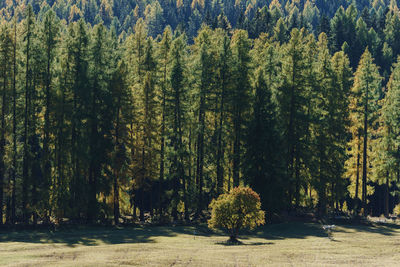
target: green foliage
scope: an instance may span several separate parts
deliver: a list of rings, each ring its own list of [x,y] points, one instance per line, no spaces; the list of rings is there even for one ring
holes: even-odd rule
[[[304,207],[318,208],[322,215],[329,208],[342,209],[344,201],[350,209],[359,210],[358,198],[364,201],[364,212],[380,213],[383,205],[387,212],[389,191],[396,187],[399,170],[398,79],[398,65],[391,67],[399,53],[399,14],[396,2],[372,1],[216,1],[103,1],[28,0],[24,1],[0,1],[0,114],[0,209],[6,221],[32,223],[40,221],[83,218],[96,222],[113,219],[117,225],[121,218],[135,218],[138,210],[142,221],[148,216],[171,217],[176,220],[202,219],[210,200],[238,185],[251,186],[261,197],[262,208],[269,211],[268,216],[288,209]],[[385,204],[378,200],[380,190],[373,191],[379,184],[385,185]]]
[[[233,241],[237,238],[239,230],[244,228],[253,229],[256,227],[265,223],[265,212],[261,210],[261,204],[259,195],[250,188],[248,187],[236,187],[229,192],[221,195],[216,199],[213,200],[210,205],[211,211],[211,218],[208,222],[209,227],[214,228],[222,228],[228,230]]]

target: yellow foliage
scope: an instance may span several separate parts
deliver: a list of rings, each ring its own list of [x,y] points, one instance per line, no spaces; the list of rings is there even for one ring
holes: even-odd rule
[[[253,229],[257,226],[265,224],[265,212],[261,210],[261,204],[259,195],[250,188],[248,187],[237,187],[228,193],[220,195],[219,197],[211,202],[210,207],[212,209],[211,218],[208,222],[209,228],[223,228],[229,231],[232,237],[236,237],[240,229],[244,228]]]
[[[394,209],[393,212],[394,214],[399,215],[400,215],[400,204],[397,204]]]

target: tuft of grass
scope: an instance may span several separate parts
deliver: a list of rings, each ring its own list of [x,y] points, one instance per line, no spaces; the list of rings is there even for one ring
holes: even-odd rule
[[[400,226],[395,224],[375,225],[339,225],[333,232],[335,243],[329,240],[326,233],[319,224],[305,223],[282,223],[284,224],[269,225],[239,236],[241,243],[233,246],[227,243],[228,236],[210,231],[203,227],[125,227],[121,228],[85,227],[63,229],[56,231],[35,230],[10,232],[0,231],[0,266],[189,266],[351,266],[398,266],[400,259]]]

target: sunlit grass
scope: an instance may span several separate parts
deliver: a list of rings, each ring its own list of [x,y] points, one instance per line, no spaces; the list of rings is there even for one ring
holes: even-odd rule
[[[154,227],[113,229],[97,227],[59,230],[55,232],[45,231],[30,231],[10,232],[0,231],[0,266],[127,266],[131,265],[144,266],[298,266],[398,266],[400,262],[400,227],[396,225],[362,226],[338,226],[334,231],[333,235],[334,241],[329,240],[321,225],[300,223],[286,223],[263,227],[250,234],[241,236],[242,245],[234,246],[225,245],[226,236],[208,231],[205,227],[196,228],[192,227]]]

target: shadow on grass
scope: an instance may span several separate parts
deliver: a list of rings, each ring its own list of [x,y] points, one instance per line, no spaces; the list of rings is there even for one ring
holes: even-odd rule
[[[244,236],[244,238],[256,236],[262,238],[269,240],[278,240],[291,238],[302,239],[309,237],[325,237],[327,236],[326,232],[322,229],[321,225],[314,223],[300,223],[295,222],[291,223],[284,223],[272,225],[268,225],[257,229],[254,233]],[[243,239],[243,237],[240,238]]]
[[[0,243],[12,242],[35,243],[61,243],[73,247],[77,245],[94,246],[101,244],[145,243],[154,243],[156,237],[173,237],[181,234],[204,237],[223,236],[228,236],[221,231],[213,231],[209,229],[204,225],[199,226],[153,227],[148,226],[140,227],[112,227],[90,226],[79,226],[64,228],[55,231],[45,230],[30,230],[12,231],[4,229],[0,229]],[[254,231],[242,231],[238,238],[244,242],[240,245],[250,246],[265,245],[273,244],[272,240],[294,239],[303,239],[309,237],[319,237],[323,238],[327,237],[327,233],[323,230],[320,224],[312,223],[307,223],[291,222],[264,226],[259,228]],[[376,225],[350,225],[346,224],[337,228],[334,232],[343,232],[351,234],[355,232],[366,232],[384,235],[393,235],[400,229],[400,225],[392,224]],[[251,238],[256,238],[265,239],[265,242],[250,242]],[[232,245],[225,242],[217,243],[226,246]]]
[[[243,240],[256,237],[259,238],[263,238],[267,240],[278,240],[295,238],[296,239],[303,239],[309,237],[316,237],[327,238],[328,236],[327,232],[323,229],[321,224],[313,223],[306,223],[290,222],[288,223],[284,223],[264,226],[259,228],[253,232],[242,233],[239,238]],[[369,225],[355,224],[338,225],[339,227],[332,232],[339,232],[353,234],[359,232],[371,233],[388,236],[392,236],[400,231],[400,225],[389,223],[383,224],[373,224]],[[337,240],[332,240],[336,242],[341,242]]]
[[[350,224],[342,225],[340,229],[335,229],[335,232],[350,233],[352,231],[378,234],[387,236],[391,236],[398,232],[399,229],[400,231],[400,225],[399,225],[392,223],[374,223],[370,225],[354,224],[355,225]]]
[[[228,246],[257,246],[268,245],[272,245],[275,243],[271,242],[259,242],[243,243],[245,242],[233,243],[229,242],[225,241],[227,242],[216,242],[215,244],[219,245]]]
[[[73,247],[77,245],[94,246],[102,243],[109,244],[138,243],[153,243],[155,237],[165,236],[166,237],[173,237],[179,234],[195,234],[198,236],[208,236],[215,235],[211,231],[207,231],[201,228],[197,229],[193,227],[119,227],[121,228],[114,227],[86,226],[76,227],[70,228],[64,228],[56,231],[44,230],[33,230],[11,231],[0,230],[0,243],[5,242],[41,243],[63,243],[69,246]]]

